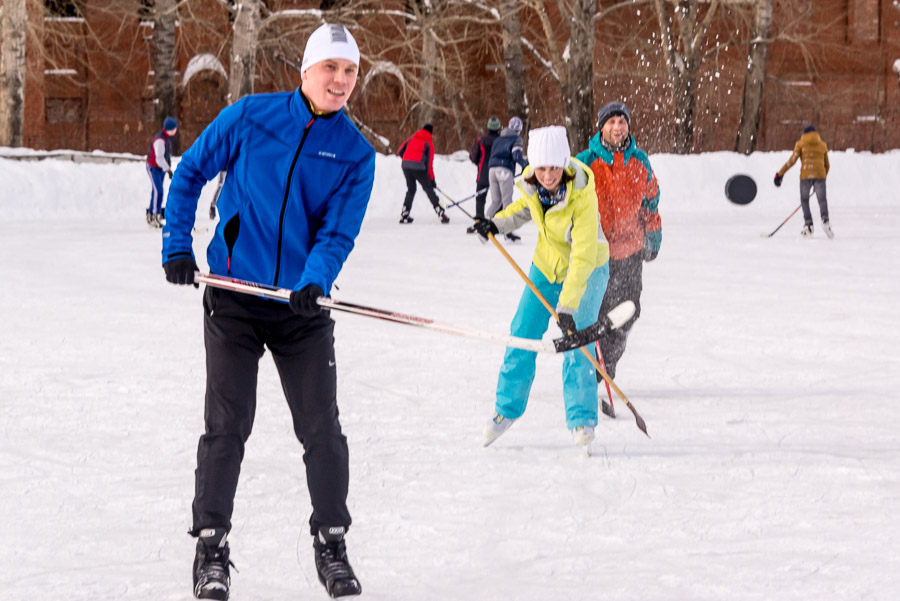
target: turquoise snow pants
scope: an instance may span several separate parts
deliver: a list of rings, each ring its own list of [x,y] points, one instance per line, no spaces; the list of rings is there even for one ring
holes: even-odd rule
[[[579,426],[595,426],[597,422],[598,400],[595,370],[584,353],[577,349],[563,354],[562,377],[567,429],[572,429]],[[507,347],[498,380],[495,410],[505,418],[518,418],[524,413],[535,374],[536,353]],[[548,311],[530,289],[526,286],[511,325],[511,335],[529,339],[541,339],[548,328],[551,318]],[[594,269],[587,282],[587,288],[574,315],[576,326],[580,329],[596,322],[609,277],[608,264]],[[563,284],[553,284],[532,264],[529,274],[530,279],[551,305],[556,306]]]

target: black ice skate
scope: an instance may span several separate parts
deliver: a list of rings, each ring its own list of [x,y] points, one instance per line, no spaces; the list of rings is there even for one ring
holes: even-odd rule
[[[193,570],[194,594],[197,599],[212,599],[220,601],[225,601],[229,598],[230,578],[229,567],[234,565],[229,561],[229,547],[227,541],[227,532],[222,528],[201,530],[197,546]]]
[[[345,527],[328,527],[322,526],[314,540],[315,562],[320,582],[324,585],[328,594],[334,598],[361,594],[361,587],[348,561],[344,539]]]

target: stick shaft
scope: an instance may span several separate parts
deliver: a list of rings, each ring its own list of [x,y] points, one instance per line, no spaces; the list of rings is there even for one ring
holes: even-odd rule
[[[776,233],[801,209],[802,205],[798,205],[790,215],[776,228],[771,233],[766,236],[771,237]]]
[[[331,299],[325,297],[318,299],[318,304],[326,308],[397,323],[419,327],[435,331],[535,352],[556,353],[556,349],[552,343],[492,333],[415,316]],[[210,275],[195,273],[195,280],[209,286],[285,302],[290,300],[291,290],[210,274]]]

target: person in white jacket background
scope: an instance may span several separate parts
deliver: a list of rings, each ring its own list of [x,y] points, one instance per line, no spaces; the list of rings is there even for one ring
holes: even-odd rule
[[[164,120],[163,128],[154,137],[150,145],[146,161],[146,168],[152,185],[150,203],[146,213],[147,225],[152,229],[162,229],[162,211],[164,204],[164,177],[167,172],[171,180],[173,172],[171,164],[171,152],[172,140],[177,131],[178,124],[176,119],[170,116]]]

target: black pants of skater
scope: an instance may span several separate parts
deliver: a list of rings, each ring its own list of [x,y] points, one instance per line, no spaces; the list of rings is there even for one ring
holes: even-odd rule
[[[479,179],[476,184],[475,211],[475,219],[484,219],[484,212],[490,184],[488,176],[488,171],[485,167],[483,181]],[[476,192],[480,190],[482,192]]]
[[[826,180],[818,178],[809,178],[800,180],[800,198],[804,217],[805,225],[812,225],[813,221],[810,206],[810,195],[811,189],[814,189],[818,202],[822,223],[829,223],[829,218],[827,200]]]
[[[642,290],[642,273],[643,263],[642,251],[620,260],[609,260],[609,266],[610,272],[608,285],[601,305],[599,316],[603,316],[619,304],[630,299],[635,305],[635,312],[632,318],[621,327],[605,333],[598,341],[606,371],[611,378],[615,378],[616,365],[624,353],[628,335],[632,327],[639,317],[641,310],[640,298]],[[597,373],[597,381],[602,383],[602,377]]]
[[[235,495],[245,446],[252,429],[256,406],[258,365],[266,347],[271,351],[292,417],[294,432],[303,446],[307,483],[313,509],[310,521],[311,533],[316,533],[319,526],[350,526],[351,520],[346,503],[349,477],[347,441],[341,430],[336,399],[336,374],[333,332],[334,323],[327,313],[308,319],[295,315],[286,304],[214,288],[207,288],[204,295],[204,330],[207,377],[205,409],[205,434],[199,439],[193,508],[193,534],[204,528],[221,527],[230,530]]]
[[[407,185],[407,192],[404,200],[402,214],[407,215],[410,213],[414,197],[417,190],[417,183],[421,186],[436,212],[440,208],[439,200],[435,192],[434,184],[428,176],[427,170],[419,170],[403,169]]]

